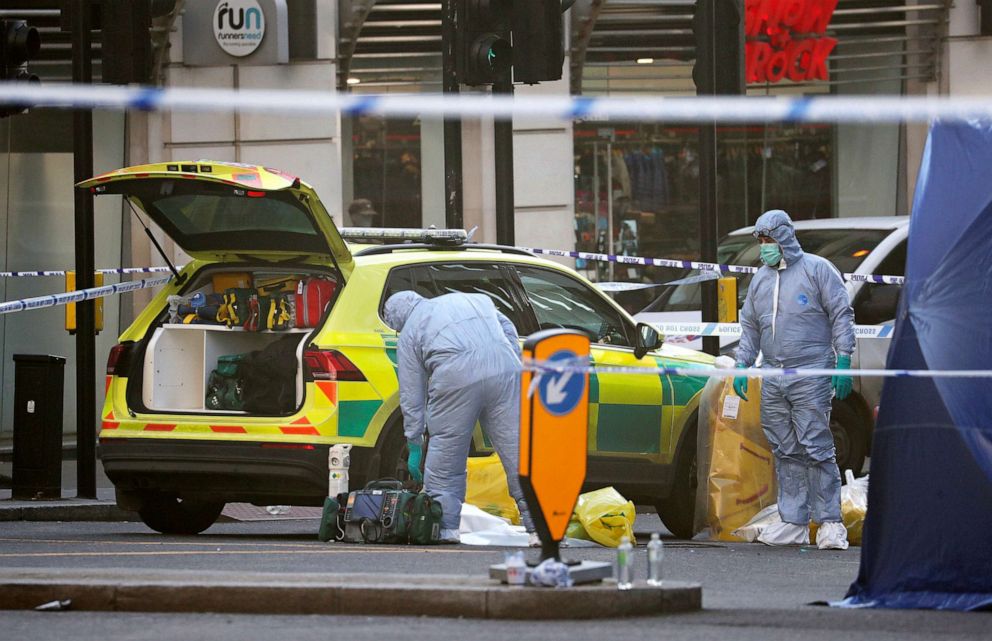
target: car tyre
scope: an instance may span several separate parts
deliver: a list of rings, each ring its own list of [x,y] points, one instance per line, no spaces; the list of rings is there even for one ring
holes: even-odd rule
[[[381,447],[379,474],[378,479],[396,479],[400,481],[407,487],[412,486],[413,482],[407,469],[408,447],[402,424],[402,418],[390,421],[387,435]],[[426,445],[425,447],[424,464],[426,461]],[[421,469],[423,473],[423,462]]]
[[[143,522],[152,529],[164,534],[185,535],[193,535],[201,533],[215,523],[224,508],[224,502],[186,500],[176,497],[160,495],[148,495],[144,499],[138,513]]]
[[[867,430],[859,414],[849,402],[833,402],[830,420],[830,428],[833,435],[836,453],[836,460],[843,480],[845,469],[852,469],[857,476],[862,471],[867,453]]]
[[[680,539],[690,539],[695,535],[694,527],[696,496],[698,484],[697,473],[697,436],[698,412],[694,412],[689,419],[676,467],[673,486],[669,497],[660,500],[656,505],[656,509],[665,527]]]

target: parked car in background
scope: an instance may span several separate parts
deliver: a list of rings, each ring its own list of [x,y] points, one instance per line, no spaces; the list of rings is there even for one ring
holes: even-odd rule
[[[828,259],[843,273],[903,276],[905,271],[909,216],[885,217],[844,218],[795,221],[796,235],[803,249]],[[878,405],[883,380],[875,377],[855,378],[854,392],[847,400],[834,402],[831,421],[840,468],[860,472],[869,451],[874,420],[872,410]],[[635,320],[648,323],[697,322],[701,321],[701,279],[707,278],[707,274],[692,274],[681,283],[669,287],[652,304],[634,316]],[[902,285],[888,285],[849,281],[846,286],[851,298],[857,324],[869,325],[892,324]],[[757,266],[760,262],[752,227],[744,227],[723,237],[718,248],[718,263]],[[852,362],[854,368],[883,368],[891,338],[859,338]],[[700,349],[703,341],[697,336],[668,336],[665,342]],[[752,274],[738,275],[737,291],[738,309],[742,308]],[[737,338],[721,337],[721,353],[732,354],[736,348]]]

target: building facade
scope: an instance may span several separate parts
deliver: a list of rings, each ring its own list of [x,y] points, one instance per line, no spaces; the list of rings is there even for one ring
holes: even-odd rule
[[[156,18],[149,34],[154,55],[150,82],[168,87],[409,93],[441,91],[441,3],[378,0],[179,0],[170,14]],[[209,113],[95,113],[95,171],[157,161],[204,158],[262,164],[297,174],[314,185],[338,224],[368,223],[379,226],[443,226],[445,199],[441,124],[432,121],[333,116],[303,119],[220,110]],[[692,257],[698,253],[698,133],[694,127],[660,123],[535,120],[514,122],[515,241],[531,247],[574,248],[668,257]],[[926,130],[924,125],[805,125],[757,123],[718,130],[720,233],[751,223],[766,208],[784,208],[799,218],[908,214]],[[748,95],[989,95],[992,79],[983,68],[992,39],[979,33],[979,5],[938,0],[837,0],[823,32],[799,35],[836,40],[823,65],[826,77],[763,79],[748,83]],[[577,0],[565,14],[566,54],[562,81],[516,87],[517,94],[621,96],[635,93],[667,96],[693,94],[692,1]],[[0,120],[0,243],[4,249],[1,270],[58,269],[73,265],[71,117],[68,111],[37,109],[28,114]],[[0,448],[9,447],[13,418],[13,354],[45,352],[67,356],[65,415],[68,442],[74,429],[73,338],[62,328],[62,311],[48,309],[0,316],[2,398],[0,402]],[[464,222],[481,242],[495,242],[495,191],[491,118],[463,121]],[[97,201],[97,266],[102,267],[162,264],[131,213]],[[49,83],[70,78],[58,1],[11,0],[5,17],[20,11],[43,31],[43,56],[31,69]],[[118,332],[149,299],[149,291],[108,299],[97,353],[106,355]],[[4,301],[62,290],[59,279],[1,279]],[[375,216],[351,221],[347,207],[357,199],[370,200]],[[611,275],[616,279],[643,279],[651,276],[637,271]],[[162,238],[169,257],[180,263],[185,257]],[[589,265],[579,265],[594,279],[610,276]],[[750,42],[772,42],[759,32]],[[811,7],[817,0],[793,0]]]

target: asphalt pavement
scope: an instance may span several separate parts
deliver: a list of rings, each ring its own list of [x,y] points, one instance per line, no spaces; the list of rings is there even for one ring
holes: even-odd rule
[[[279,638],[373,640],[422,636],[437,640],[519,641],[553,639],[576,641],[611,639],[773,640],[924,639],[988,639],[989,614],[919,611],[847,610],[810,604],[842,598],[857,572],[861,550],[821,551],[811,547],[771,548],[755,544],[677,541],[666,533],[654,514],[639,514],[635,529],[642,544],[652,531],[662,531],[666,543],[665,580],[701,583],[703,610],[691,613],[581,621],[500,621],[421,616],[291,616],[268,614],[263,606],[257,614],[234,614],[0,610],[3,637],[22,640],[70,637],[75,640],[194,638],[245,640]],[[274,578],[303,573],[313,580],[349,574],[407,576],[484,577],[489,564],[501,562],[507,549],[463,546],[418,547],[323,544],[316,540],[317,520],[297,507],[283,515],[271,515],[260,507],[237,505],[226,509],[226,518],[197,537],[159,536],[139,522],[0,520],[0,573],[32,571],[64,576],[82,573],[130,573],[138,576],[172,572],[191,577],[244,571]],[[84,512],[113,502],[110,486],[100,483],[98,501],[77,500],[70,486],[61,501],[28,503],[82,507]],[[616,552],[609,549],[585,548],[566,552],[574,558],[611,562]],[[0,490],[0,513],[15,508],[8,491]],[[637,569],[643,579],[644,561],[639,557]]]

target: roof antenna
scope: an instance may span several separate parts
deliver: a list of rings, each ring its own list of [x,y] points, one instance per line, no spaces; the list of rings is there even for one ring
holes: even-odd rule
[[[477,231],[478,227],[479,226],[474,226],[468,231],[465,243],[471,242],[475,232]]]

